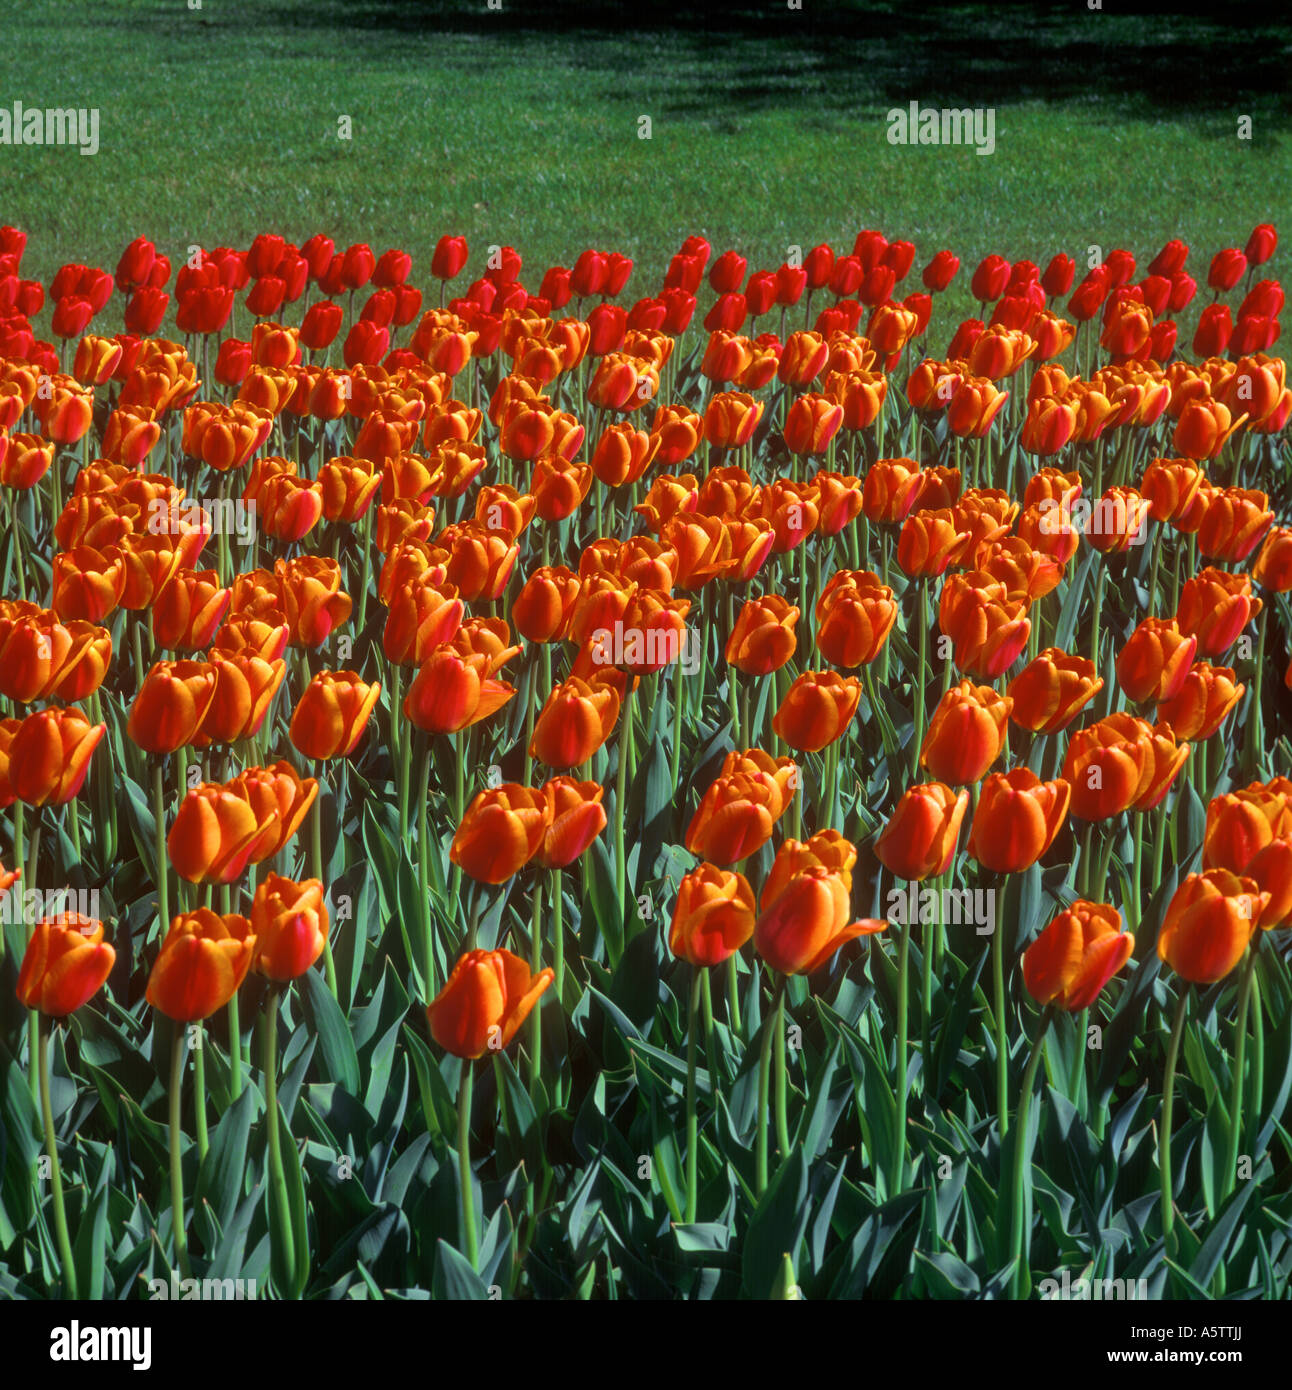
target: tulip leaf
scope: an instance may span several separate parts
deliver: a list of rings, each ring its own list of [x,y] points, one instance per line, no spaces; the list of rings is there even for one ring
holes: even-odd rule
[[[303,1007],[317,1036],[324,1075],[339,1085],[349,1094],[357,1096],[361,1085],[361,1077],[358,1056],[346,1018],[317,971],[308,971],[302,978],[301,998]]]
[[[810,1218],[810,1207],[807,1201],[808,1185],[807,1163],[802,1149],[794,1146],[790,1155],[783,1160],[758,1203],[743,1241],[741,1271],[744,1290],[749,1297],[767,1297],[783,1255],[787,1254],[797,1262],[799,1249]]]
[[[236,1101],[231,1103],[211,1133],[209,1151],[200,1166],[194,1196],[195,1203],[209,1204],[220,1227],[227,1229],[242,1198],[246,1177],[246,1154],[252,1120],[260,1099],[252,1087],[246,1087]]]

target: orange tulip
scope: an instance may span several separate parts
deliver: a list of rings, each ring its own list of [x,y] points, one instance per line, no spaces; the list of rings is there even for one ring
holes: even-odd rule
[[[684,876],[679,884],[669,935],[669,948],[673,955],[697,967],[706,967],[719,964],[741,948],[753,934],[755,925],[754,894],[745,876],[705,863]]]
[[[541,790],[546,804],[547,827],[535,858],[544,868],[563,869],[579,858],[606,827],[607,818],[601,802],[605,790],[595,782],[579,782],[567,776],[559,776],[546,782]]]
[[[352,605],[351,596],[341,591],[341,574],[338,562],[329,556],[304,555],[290,561],[275,561],[275,573],[281,584],[282,604],[291,633],[291,645],[312,648],[321,647],[333,630],[349,618]]]
[[[1149,463],[1141,479],[1139,491],[1149,501],[1151,517],[1160,522],[1175,522],[1187,512],[1205,478],[1198,465],[1187,459],[1156,458]]]
[[[383,634],[383,650],[390,661],[403,666],[421,666],[436,647],[451,641],[461,627],[465,606],[454,585],[437,583],[433,574],[425,572],[404,584],[391,598]]]
[[[919,764],[930,771],[936,779],[957,786],[979,781],[1006,749],[1008,737],[1008,718],[1013,705],[1010,697],[1001,695],[989,686],[976,686],[967,680],[946,692],[932,714],[920,751]]]
[[[834,577],[818,601],[816,609],[818,650],[833,665],[851,669],[872,662],[882,650],[896,620],[897,608],[891,587],[880,583],[876,575],[869,571],[845,572],[850,576],[846,582],[836,585]]]
[[[606,741],[619,716],[620,696],[610,683],[600,679],[590,682],[576,676],[572,676],[551,692],[537,718],[529,752],[531,756],[550,767],[566,769],[582,765]]]
[[[954,856],[963,819],[969,804],[969,792],[963,789],[958,795],[945,784],[934,782],[914,785],[904,791],[875,845],[875,853],[882,863],[900,878],[918,881],[947,871]]]
[[[214,665],[207,661],[165,661],[155,664],[147,674],[131,707],[126,733],[138,746],[149,752],[164,754],[195,742],[215,695],[217,675]]]
[[[783,434],[786,446],[793,455],[823,454],[843,423],[843,407],[824,395],[816,393],[807,393],[797,398],[790,407],[786,415]]]
[[[1285,592],[1292,588],[1292,527],[1274,527],[1267,533],[1259,555],[1253,565],[1252,570],[1254,581],[1270,591]]]
[[[126,576],[125,562],[119,550],[102,551],[83,545],[54,556],[52,564],[52,608],[62,620],[80,619],[98,624],[117,607],[124,593]]]
[[[1261,610],[1262,601],[1251,594],[1251,577],[1244,573],[1231,573],[1215,568],[1205,568],[1196,576],[1186,581],[1182,588],[1176,618],[1181,631],[1197,637],[1197,656],[1214,657],[1223,655],[1247,625]]]
[[[806,752],[816,752],[842,736],[854,717],[860,700],[861,686],[856,677],[843,677],[832,671],[815,672],[807,671],[797,678],[787,692],[772,721],[773,731],[791,747]]]
[[[1254,879],[1237,875],[1223,868],[1187,875],[1168,906],[1158,937],[1158,953],[1181,977],[1195,984],[1211,984],[1225,977],[1238,964],[1270,901],[1270,894],[1262,892]]]
[[[1212,736],[1226,717],[1240,703],[1247,686],[1236,682],[1235,672],[1231,668],[1216,667],[1201,661],[1189,669],[1177,695],[1158,706],[1157,718],[1171,726],[1177,738],[1189,740],[1205,739]]]
[[[1274,519],[1274,513],[1269,509],[1267,493],[1231,487],[1218,491],[1210,501],[1197,534],[1198,549],[1201,555],[1228,563],[1245,561],[1269,529]]]
[[[551,967],[532,975],[527,963],[507,950],[471,950],[456,963],[444,987],[427,1008],[428,1021],[433,1039],[450,1054],[465,1059],[477,1059],[487,1050],[499,1051],[507,1046],[555,976]]]
[[[511,685],[493,680],[487,673],[488,658],[483,655],[463,656],[446,644],[433,650],[411,684],[403,706],[405,714],[413,724],[429,733],[455,733],[492,715],[517,693]]]
[[[356,672],[347,670],[338,672],[325,671],[315,675],[301,697],[293,714],[289,734],[292,743],[304,756],[322,760],[348,755],[354,751],[380,696],[381,684],[365,682]]]
[[[249,863],[264,857],[257,851],[277,841],[281,818],[277,805],[254,808],[242,786],[205,783],[185,793],[167,839],[168,858],[178,874],[190,882],[231,883],[241,876]]]
[[[1096,675],[1094,663],[1086,658],[1068,655],[1058,648],[1052,647],[1044,650],[1013,679],[1007,688],[1007,695],[1014,701],[1010,716],[1017,725],[1038,734],[1054,733],[1066,727],[1103,686],[1103,680]]]
[[[252,645],[231,651],[212,648],[209,661],[216,677],[214,695],[193,741],[195,746],[204,747],[212,743],[233,743],[258,732],[273,700],[286,675],[286,662],[281,659],[267,659]]]
[[[1018,767],[1006,773],[995,773],[986,778],[972,822],[968,846],[969,854],[985,867],[999,873],[1020,873],[1041,858],[1053,844],[1067,816],[1071,793],[1071,787],[1061,779],[1044,783],[1027,767]]]
[[[799,609],[780,595],[771,594],[764,597],[750,598],[740,610],[726,645],[725,658],[728,663],[750,676],[761,677],[781,668],[793,655],[798,644],[795,629],[799,616]]]
[[[1118,684],[1133,703],[1170,701],[1179,693],[1187,676],[1197,648],[1197,637],[1182,635],[1176,620],[1149,617],[1143,620],[1127,640],[1116,661]]]
[[[849,886],[842,876],[823,868],[808,868],[794,875],[758,917],[754,930],[755,950],[772,968],[787,974],[809,974],[822,967],[839,948],[857,936],[884,931],[888,922],[872,918],[850,922]]]
[[[685,840],[686,848],[699,857],[724,865],[734,864],[754,853],[766,843],[784,806],[783,793],[773,778],[762,772],[720,775],[708,788],[688,827]]]
[[[1259,924],[1265,931],[1285,924],[1292,915],[1292,836],[1286,836],[1272,842],[1252,857],[1247,870],[1248,876],[1255,881],[1262,893],[1268,894],[1269,902],[1259,917]]]
[[[809,869],[819,868],[839,877],[850,890],[853,870],[857,857],[856,847],[836,830],[828,829],[816,833],[806,842],[788,839],[781,843],[764,884],[759,900],[759,910],[765,910],[783,890],[794,876]]]
[[[1203,861],[1206,868],[1224,868],[1238,874],[1247,874],[1256,856],[1276,840],[1292,836],[1292,782],[1285,778],[1277,778],[1267,783],[1254,782],[1245,788],[1213,799],[1208,807],[1204,840]]]
[[[535,856],[551,823],[552,809],[542,791],[512,783],[506,783],[479,793],[467,809],[452,842],[449,859],[477,881],[493,884],[503,883]]]
[[[251,967],[259,974],[278,983],[288,983],[308,971],[323,953],[329,930],[329,916],[321,883],[315,879],[298,882],[277,874],[269,874],[256,888],[251,911],[251,926],[255,939]]]
[[[183,568],[178,570],[155,598],[152,610],[152,628],[154,641],[163,648],[170,650],[204,649],[210,644],[229,606],[232,592],[220,585],[218,573],[214,569],[201,572]]]
[[[1121,931],[1121,915],[1109,904],[1078,900],[1052,920],[1023,954],[1022,965],[1025,987],[1037,1002],[1075,1013],[1091,1006],[1110,979],[1122,969],[1134,948],[1134,935]]]
[[[23,957],[16,988],[18,999],[25,1008],[34,1009],[51,1018],[61,1018],[73,1013],[92,998],[105,983],[115,961],[115,949],[103,942],[104,930],[101,922],[79,914],[64,913],[37,923]]]
[[[910,458],[878,459],[867,473],[863,487],[863,510],[871,522],[897,524],[905,519],[920,493],[922,481],[918,463]]]
[[[220,916],[209,908],[199,907],[194,912],[174,918],[151,972],[146,991],[147,1002],[169,1018],[187,1023],[207,1018],[227,1003],[239,989],[250,967],[256,940],[248,918],[232,913]]]
[[[20,719],[0,720],[0,805],[8,805],[16,799],[29,806],[63,805],[79,793],[88,774],[90,757],[106,731],[106,725],[93,726],[78,708],[48,708]]]
[[[906,518],[898,537],[897,561],[905,573],[913,578],[933,577],[941,574],[963,554],[969,539],[969,532],[958,525],[956,517],[949,508],[914,512]]]

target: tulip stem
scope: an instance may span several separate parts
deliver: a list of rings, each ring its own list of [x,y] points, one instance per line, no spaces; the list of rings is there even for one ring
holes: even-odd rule
[[[634,700],[633,677],[629,675],[622,707],[622,727],[619,741],[616,789],[616,888],[621,914],[618,942],[607,942],[611,968],[616,965],[624,943],[628,918],[626,899],[627,879],[626,846],[627,797],[629,766],[632,757]]]
[[[195,1127],[200,1161],[205,1159],[209,1150],[208,1127],[206,1108],[207,1090],[206,1092],[204,1057],[206,1037],[203,1025],[197,1024],[197,1032],[193,1052],[194,1059],[195,1109]]]
[[[1171,1163],[1171,1135],[1175,1076],[1184,1024],[1188,1007],[1189,993],[1187,986],[1182,989],[1176,1009],[1173,1027],[1167,1055],[1163,1087],[1163,1096],[1159,1145],[1159,1164],[1162,1205],[1162,1223],[1166,1254],[1169,1258],[1175,1253],[1173,1190]]]
[[[50,1163],[51,1186],[56,1235],[66,1295],[70,1300],[78,1297],[76,1273],[68,1231],[51,1101],[50,1062],[51,1045],[50,1022],[43,1014],[38,1014],[38,1036],[37,1040],[40,1099],[47,1155]]]
[[[758,1115],[756,1141],[756,1178],[755,1187],[756,1197],[761,1198],[768,1184],[768,1105],[770,1086],[772,1043],[778,1028],[782,992],[787,978],[779,974],[774,987],[771,1011],[764,1023],[760,1054],[758,1081]]]
[[[787,1115],[787,1083],[785,1005],[785,988],[787,977],[781,976],[778,981],[776,1010],[774,1021],[774,1055],[775,1065],[774,1088],[775,1116],[777,1143],[782,1160],[788,1157],[790,1150],[790,1140]]]
[[[29,1082],[32,1098],[36,1101],[39,1091],[40,1042],[40,1026],[38,1009],[28,1009],[27,1031],[30,1071]],[[36,890],[42,825],[38,815],[32,831],[27,869],[22,882],[24,892]],[[35,928],[29,924],[27,934],[27,944],[29,944]]]
[[[242,1042],[238,993],[236,989],[228,1000],[227,1017],[229,1040],[230,1078],[230,1102],[238,1100],[242,1092]],[[220,913],[227,916],[231,909],[231,889],[229,884],[220,884]]]
[[[911,781],[918,778],[921,747],[924,738],[925,718],[925,690],[928,632],[926,581],[922,579],[916,581],[915,594],[917,617],[917,663],[912,675],[915,715],[915,719],[911,750]]]
[[[1244,1068],[1245,1064],[1247,1024],[1253,979],[1261,937],[1259,930],[1247,955],[1240,987],[1236,1028],[1233,1066],[1231,1075],[1227,1159],[1223,1172],[1220,1198],[1222,1202],[1234,1191],[1239,1144],[1242,1127]],[[1261,1025],[1258,1016],[1257,1029]]]
[[[473,1269],[477,1267],[478,1253],[474,1203],[472,1166],[469,1153],[470,1119],[473,1091],[473,1065],[471,1059],[463,1059],[458,1104],[458,1153],[461,1194],[461,1236],[464,1253]]]
[[[265,998],[263,1024],[263,1058],[270,1185],[271,1246],[275,1246],[273,1264],[279,1295],[290,1297],[298,1274],[295,1266],[295,1245],[285,1173],[282,1160],[277,1092],[277,1023],[281,989],[272,984]]]
[[[1018,1106],[1015,1134],[1011,1200],[1010,1251],[1014,1264],[1009,1293],[1012,1298],[1026,1297],[1030,1289],[1030,1273],[1026,1269],[1024,1218],[1025,1174],[1030,1161],[1028,1138],[1029,1112],[1036,1074],[1045,1050],[1045,1040],[1055,1011],[1051,1003],[1043,1011],[1024,1076]]]
[[[679,657],[674,664],[673,737],[670,758],[671,785],[676,788],[678,783],[682,737],[684,684],[683,663]],[[728,667],[728,678],[733,720],[733,743],[736,716],[734,678],[734,668]]]
[[[553,957],[554,981],[558,1003],[562,997],[564,973],[563,889],[563,871],[559,868],[552,870],[551,889],[553,916]]]
[[[467,749],[467,730],[459,730],[455,737],[454,752],[454,768],[455,772],[454,787],[453,821],[454,835],[461,825],[465,810],[465,765]],[[451,863],[449,904],[457,903],[461,895],[462,870],[459,864]]]
[[[1008,1132],[1008,1059],[1005,1012],[1006,1008],[1004,977],[1004,934],[1001,921],[993,923],[992,944],[992,962],[995,1028],[997,1089],[997,1100],[1000,1136],[1003,1141]]]
[[[416,737],[419,743],[417,785],[419,794],[417,835],[418,843],[418,895],[422,944],[424,984],[427,999],[434,998],[435,969],[429,875],[431,854],[428,826],[428,808],[430,789],[431,755],[429,735],[419,732]]]
[[[702,982],[707,968],[695,966],[692,972],[691,988],[689,992],[687,1041],[686,1137],[686,1189],[685,1222],[690,1225],[697,1220],[698,1200],[698,1129],[696,1107],[697,1047],[698,1013]]]
[[[895,1196],[901,1189],[905,1168],[907,1097],[908,1087],[907,1060],[908,1030],[908,983],[911,925],[909,912],[904,915],[899,946],[897,992],[897,1037],[896,1041],[897,1087],[896,1101],[897,1109],[894,1143],[889,1178],[889,1198]]]
[[[541,876],[535,881],[532,892],[531,934],[530,947],[530,967],[532,975],[537,975],[541,968],[543,883]],[[531,1096],[537,1098],[541,1067],[542,1031],[541,1010],[535,1007],[531,1014],[532,1025],[531,1036]]]
[[[743,1029],[738,990],[739,986],[739,951],[733,951],[727,958],[727,986],[729,1027],[736,1036],[743,1035]]]
[[[324,882],[322,844],[322,795],[317,795],[311,813],[311,875],[321,883]],[[334,999],[338,999],[337,979],[330,939],[330,929],[324,940],[324,961],[327,986]],[[323,768],[320,762],[316,770],[321,788]]]
[[[173,1237],[177,1262],[182,1276],[187,1280],[191,1275],[187,1245],[181,1149],[181,1113],[185,1050],[185,1024],[177,1019],[174,1025],[171,1061],[169,1109],[169,1150]]]
[[[162,759],[158,756],[153,769],[153,807],[155,822],[155,844],[160,932],[161,939],[164,939],[170,923],[167,869],[167,855],[164,810],[164,777]]]

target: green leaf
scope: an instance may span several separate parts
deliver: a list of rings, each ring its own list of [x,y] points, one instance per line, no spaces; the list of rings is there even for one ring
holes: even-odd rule
[[[316,971],[307,971],[302,979],[301,1001],[318,1038],[324,1074],[352,1096],[357,1096],[362,1084],[358,1057],[348,1023],[337,1002],[331,994],[322,976]]]
[[[742,1284],[750,1297],[766,1298],[775,1281],[782,1259],[787,1255],[795,1260],[809,1219],[807,1164],[801,1148],[794,1148],[773,1176],[756,1209],[745,1237],[742,1255]]]

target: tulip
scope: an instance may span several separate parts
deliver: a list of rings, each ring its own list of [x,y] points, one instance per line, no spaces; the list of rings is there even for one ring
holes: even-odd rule
[[[212,663],[205,661],[158,662],[148,672],[132,704],[127,726],[127,734],[138,746],[149,752],[160,754],[170,753],[196,741],[216,692],[217,673]]]
[[[257,734],[274,697],[286,677],[286,663],[280,658],[267,658],[250,645],[229,650],[212,648],[210,662],[216,676],[215,692],[194,741],[195,746],[204,747],[212,743],[232,743]]]
[[[1049,851],[1066,818],[1071,794],[1071,787],[1061,779],[1044,783],[1026,767],[1018,767],[1007,773],[993,773],[985,779],[971,826],[968,853],[985,867],[999,873],[1021,873]]]
[[[1268,783],[1254,782],[1246,788],[1213,799],[1208,807],[1204,839],[1203,862],[1207,868],[1225,868],[1236,874],[1247,874],[1255,858],[1273,842],[1292,835],[1292,783],[1285,778],[1277,778]]]
[[[1236,708],[1246,690],[1246,686],[1236,682],[1234,670],[1199,662],[1188,669],[1176,695],[1158,705],[1157,718],[1170,725],[1177,738],[1189,740],[1205,739],[1212,736],[1229,713]]]
[[[185,793],[166,841],[168,858],[178,874],[190,882],[234,883],[250,863],[265,857],[260,851],[276,842],[282,823],[277,805],[254,808],[241,785],[202,784]]]
[[[875,843],[875,852],[880,861],[898,877],[918,881],[947,871],[954,856],[962,822],[969,804],[969,792],[963,789],[958,795],[945,784],[934,782],[911,786],[904,791],[884,829]]]
[[[613,687],[604,680],[589,681],[573,676],[552,691],[538,716],[529,750],[530,756],[550,767],[562,770],[578,766],[585,762],[605,743],[619,716],[620,698]]]
[[[800,610],[778,594],[747,600],[738,614],[725,648],[725,658],[728,663],[749,676],[760,677],[779,669],[793,656],[797,646],[796,628]]]
[[[289,734],[292,743],[304,756],[320,760],[349,755],[354,751],[380,696],[381,684],[364,682],[355,671],[324,672],[313,677],[300,699],[293,714]]]
[[[173,650],[205,648],[210,644],[229,606],[231,591],[220,585],[217,570],[199,571],[179,568],[154,600],[152,612],[153,640],[162,648]]]
[[[1211,984],[1225,977],[1238,964],[1270,900],[1270,893],[1262,892],[1254,879],[1240,876],[1227,869],[1220,868],[1187,875],[1168,905],[1158,939],[1158,953],[1182,978],[1196,984]]]
[[[770,903],[763,906],[754,928],[755,949],[770,967],[785,974],[810,974],[823,966],[847,942],[863,934],[870,935],[886,929],[887,921],[868,918],[850,923],[849,884],[841,875],[815,866],[794,874]]]
[[[842,736],[854,717],[860,700],[861,686],[856,678],[840,676],[832,671],[816,672],[806,671],[790,686],[772,721],[773,731],[791,747],[806,752],[817,752]]]
[[[1010,697],[1000,695],[989,686],[975,686],[967,680],[947,692],[934,711],[920,750],[919,765],[926,768],[940,781],[961,785],[979,781],[1004,751],[1007,744],[1008,719],[1012,706]]]
[[[1109,904],[1078,900],[1052,920],[1023,954],[1022,965],[1025,986],[1036,1002],[1074,1013],[1091,1007],[1110,979],[1122,969],[1133,951],[1135,939],[1131,933],[1121,931],[1121,915]]]
[[[278,984],[288,983],[307,972],[323,953],[327,940],[329,917],[322,885],[317,879],[298,882],[277,874],[268,874],[257,887],[253,898],[250,921],[255,940],[251,966],[257,973]]]
[[[550,823],[551,810],[542,791],[514,784],[503,784],[478,794],[467,810],[452,841],[449,859],[477,881],[493,884],[504,883],[538,852]]]
[[[764,772],[723,774],[709,786],[689,825],[685,839],[686,849],[699,857],[724,865],[737,863],[754,853],[770,838],[775,823],[784,808],[784,797],[774,778]]]
[[[30,806],[63,805],[79,794],[88,774],[90,757],[106,731],[106,725],[92,726],[79,709],[48,708],[21,719],[0,720],[0,806],[9,804],[16,799]]]
[[[1197,649],[1197,637],[1182,634],[1175,620],[1149,617],[1141,621],[1124,646],[1116,661],[1118,684],[1132,703],[1170,701],[1179,693],[1187,677]]]
[[[1182,633],[1197,637],[1197,656],[1215,657],[1224,655],[1247,625],[1261,610],[1262,600],[1251,595],[1251,577],[1244,573],[1231,573],[1210,566],[1185,582],[1181,591],[1176,620]]]
[[[105,983],[115,961],[115,948],[104,943],[104,930],[101,922],[79,914],[65,913],[36,923],[22,960],[16,990],[20,1004],[49,1018],[64,1018],[86,1004]]]
[[[550,967],[534,975],[522,959],[505,950],[472,950],[456,963],[448,980],[427,1009],[428,1024],[435,1041],[453,1055],[468,1060],[480,1057],[488,1049],[496,1051],[506,1048],[554,977]]]
[[[755,932],[754,895],[745,876],[706,863],[684,876],[679,884],[669,935],[669,948],[674,956],[700,968],[717,965],[739,951]]]
[[[146,991],[147,1002],[171,1019],[185,1023],[205,1019],[224,1006],[239,988],[249,969],[256,943],[249,919],[234,913],[219,915],[207,907],[199,907],[193,913],[174,918],[151,972]]]
[[[545,801],[546,829],[534,859],[546,869],[563,870],[577,860],[606,827],[607,819],[602,800],[604,789],[595,782],[579,782],[567,776],[559,776],[546,782],[541,790]]]
[[[1245,561],[1271,526],[1275,516],[1268,506],[1267,493],[1239,488],[1226,488],[1217,492],[1210,502],[1197,533],[1199,553],[1230,564]]]
[[[913,512],[904,522],[898,539],[897,560],[904,572],[913,578],[934,577],[943,573],[949,565],[958,561],[969,539],[969,532],[961,528],[950,508]]]

